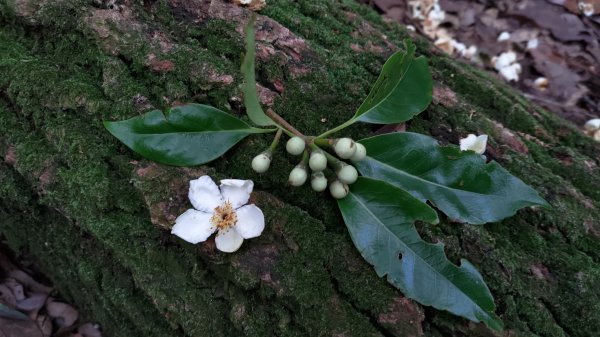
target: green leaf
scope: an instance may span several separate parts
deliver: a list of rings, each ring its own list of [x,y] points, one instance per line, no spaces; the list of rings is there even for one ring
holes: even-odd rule
[[[433,244],[422,241],[413,223],[418,220],[438,223],[436,212],[428,206],[401,189],[382,181],[361,177],[352,185],[348,197],[337,201],[339,208],[355,245],[363,257],[373,266],[380,277],[387,275],[387,280],[407,296],[425,305],[448,311],[476,322],[482,321],[492,329],[502,330],[502,322],[494,313],[495,307],[492,295],[474,266],[465,260],[461,260],[461,267],[454,265],[445,256],[442,243]]]
[[[146,158],[165,164],[179,166],[192,166],[209,162],[219,157],[239,141],[250,134],[270,132],[274,130],[252,128],[248,124],[237,118],[211,106],[196,104],[191,104],[171,108],[166,117],[161,111],[157,110],[150,111],[142,116],[132,118],[124,121],[110,122],[104,122],[104,125],[109,132],[130,148]]]
[[[246,52],[241,67],[245,82],[242,86],[243,96],[247,114],[252,122],[260,126],[276,125],[277,124],[265,114],[260,105],[256,89],[255,70],[255,31],[254,27],[255,19],[255,15],[253,14],[245,28],[245,38]]]
[[[363,161],[356,163],[357,169],[365,176],[386,181],[407,191],[421,201],[429,200],[452,219],[473,224],[481,224],[498,221],[515,214],[519,208],[536,205],[548,206],[547,202],[533,189],[511,174],[495,162],[486,163],[481,156],[470,151],[461,152],[456,146],[440,147],[435,139],[419,134],[403,132],[380,135],[359,141],[366,147],[368,155]]]
[[[351,119],[336,127],[321,134],[316,138],[324,138],[353,124],[357,121],[376,124],[387,124],[405,122],[425,110],[432,100],[433,83],[426,59],[422,56],[414,58],[415,47],[411,40],[406,39],[405,44],[405,51],[399,51],[395,53],[386,61],[378,78],[368,96]]]
[[[405,40],[406,51],[400,51],[395,53],[386,61],[378,78],[366,99],[357,111],[353,119],[368,123],[381,124],[399,123],[410,119],[424,110],[431,103],[433,83],[426,59],[422,55],[414,60],[415,45],[409,40]]]

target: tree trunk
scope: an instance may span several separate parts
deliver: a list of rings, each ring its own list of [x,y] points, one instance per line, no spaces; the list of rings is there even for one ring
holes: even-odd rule
[[[553,210],[527,209],[502,222],[480,226],[461,225],[443,218],[439,225],[418,228],[427,240],[444,242],[450,259],[467,258],[478,267],[492,292],[506,327],[504,334],[410,301],[376,274],[354,248],[333,201],[303,188],[291,189],[284,184],[295,160],[279,149],[269,174],[257,175],[250,168],[250,159],[269,145],[271,135],[252,136],[222,158],[207,166],[185,169],[162,166],[141,159],[105,131],[101,121],[130,118],[151,108],[163,108],[183,102],[202,102],[243,116],[239,87],[243,42],[242,29],[250,14],[228,2],[214,0],[76,1],[0,0],[0,158],[0,228],[14,250],[32,257],[66,297],[78,305],[87,317],[101,322],[108,336],[591,336],[600,332],[600,241],[600,147],[569,123],[536,106],[494,78],[435,50],[430,43],[414,35],[418,53],[427,55],[435,80],[434,103],[408,126],[408,130],[433,135],[443,143],[456,143],[468,133],[489,133],[488,155],[536,189],[553,205]],[[348,119],[366,95],[383,62],[409,34],[399,25],[383,21],[375,12],[351,1],[270,1],[257,22],[257,72],[261,100],[306,134],[317,134]],[[247,241],[236,254],[220,254],[211,242],[194,246],[172,236],[165,230],[188,205],[186,194],[188,180],[202,174],[255,180],[255,201],[264,212],[268,223],[263,236]],[[356,140],[374,131],[362,124],[348,131]]]

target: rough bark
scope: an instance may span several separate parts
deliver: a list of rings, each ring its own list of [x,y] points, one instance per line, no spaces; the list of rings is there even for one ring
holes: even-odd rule
[[[0,228],[14,249],[35,259],[64,295],[79,305],[87,317],[101,321],[108,336],[590,336],[600,331],[600,175],[598,171],[600,147],[567,122],[534,105],[494,78],[434,50],[429,43],[415,36],[419,52],[428,56],[435,80],[434,104],[408,125],[408,130],[430,134],[445,142],[455,143],[469,132],[491,134],[488,155],[535,188],[553,205],[553,210],[527,209],[502,222],[480,226],[460,225],[445,219],[438,225],[418,228],[426,239],[443,241],[452,260],[467,257],[482,273],[496,299],[497,311],[507,325],[505,333],[494,333],[482,326],[414,303],[377,276],[354,249],[331,199],[323,201],[305,187],[291,190],[282,183],[296,160],[279,151],[269,174],[257,176],[250,170],[249,160],[269,144],[269,135],[249,138],[217,162],[199,168],[180,169],[148,163],[120,144],[104,130],[101,121],[129,118],[154,107],[161,108],[182,102],[203,102],[244,116],[238,90],[240,56],[243,51],[242,28],[248,12],[218,0],[68,1],[1,0],[0,9]],[[258,78],[262,101],[308,134],[317,134],[348,119],[369,90],[383,62],[408,35],[400,26],[382,21],[376,13],[351,1],[281,1],[271,1],[258,20]],[[256,184],[255,202],[263,209],[269,222],[263,236],[245,243],[237,254],[220,254],[210,242],[196,247],[170,236],[164,228],[187,206],[185,194],[187,179],[206,173],[218,177],[251,178]],[[348,131],[357,139],[374,131],[364,125]]]

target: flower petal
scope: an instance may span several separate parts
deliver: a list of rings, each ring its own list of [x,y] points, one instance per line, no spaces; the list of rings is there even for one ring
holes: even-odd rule
[[[600,118],[596,118],[587,121],[584,126],[585,130],[592,132],[597,131],[595,130],[600,130]]]
[[[470,134],[465,138],[460,139],[460,149],[461,151],[465,151],[470,150],[471,146],[476,142],[477,138],[477,136],[473,134]]]
[[[242,207],[236,210],[237,218],[237,223],[235,229],[243,238],[247,239],[256,237],[260,235],[264,229],[265,225],[265,221],[264,216],[262,212],[258,207],[253,204]]]
[[[249,199],[251,193],[253,189],[253,182],[249,180],[229,179],[221,180],[220,188],[224,201],[230,201],[234,209],[236,209],[247,203]]]
[[[463,151],[471,150],[479,154],[485,153],[488,136],[486,135],[475,136],[474,134],[469,134],[467,137],[460,140],[460,150]]]
[[[188,196],[195,209],[213,214],[215,208],[221,205],[223,201],[219,188],[209,176],[205,175],[195,180],[191,180]]]
[[[215,239],[216,247],[221,251],[229,253],[237,251],[240,247],[244,239],[232,228],[225,230],[220,230],[217,235]]]
[[[479,154],[483,154],[486,150],[487,143],[488,137],[487,135],[480,135],[478,136],[477,137],[477,141],[475,145],[475,146],[472,147],[472,150]]]
[[[171,233],[183,239],[184,240],[194,244],[204,241],[217,229],[213,227],[210,221],[212,214],[199,211],[193,209],[189,209],[177,218],[173,227]]]

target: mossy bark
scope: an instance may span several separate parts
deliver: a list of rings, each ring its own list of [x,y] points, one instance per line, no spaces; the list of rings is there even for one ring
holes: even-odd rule
[[[600,331],[600,205],[599,146],[567,122],[538,107],[488,75],[438,52],[426,41],[414,36],[420,53],[428,57],[435,81],[434,104],[408,125],[408,130],[433,135],[444,143],[455,143],[468,133],[488,133],[491,137],[488,155],[539,191],[554,209],[526,209],[503,222],[479,226],[461,225],[444,218],[438,226],[424,225],[418,229],[427,240],[445,242],[447,254],[455,261],[465,256],[480,269],[493,294],[507,331],[495,334],[483,326],[414,303],[377,276],[353,247],[333,201],[304,188],[290,189],[284,184],[295,160],[278,149],[270,174],[256,175],[250,168],[250,159],[269,145],[269,135],[250,137],[217,162],[199,168],[180,169],[147,163],[104,131],[101,121],[129,118],[152,108],[163,108],[182,102],[204,102],[244,117],[239,95],[239,66],[243,49],[242,28],[249,14],[227,2],[194,0],[112,1],[65,0],[61,1],[0,0],[0,158],[0,229],[15,250],[33,257],[65,296],[80,307],[86,317],[100,321],[109,336],[594,336]],[[405,30],[352,1],[320,0],[294,1],[270,1],[258,21],[258,76],[261,99],[306,134],[317,134],[348,119],[366,95],[384,61],[408,35]],[[194,246],[169,235],[165,228],[187,205],[185,194],[187,179],[201,175],[254,179],[256,185],[255,202],[264,210],[268,225],[262,237],[248,241],[236,254],[221,254],[210,243]],[[347,131],[357,140],[373,131],[363,124]]]

